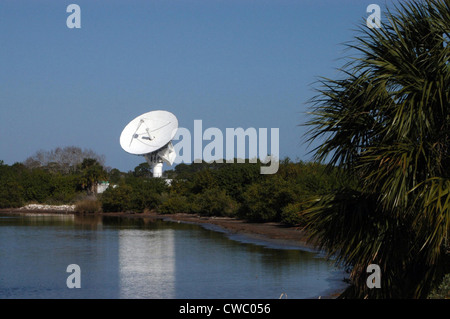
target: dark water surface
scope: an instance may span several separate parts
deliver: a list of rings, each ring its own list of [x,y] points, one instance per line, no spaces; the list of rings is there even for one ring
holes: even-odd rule
[[[304,298],[315,298],[326,295],[345,286],[342,281],[343,273],[317,254],[288,247],[275,247],[234,238],[230,239],[226,234],[194,225],[142,218],[129,218],[98,216],[47,215],[14,215],[0,214],[0,298],[146,298],[183,299],[212,298],[223,299],[227,298],[278,299],[283,292],[289,299]],[[78,264],[81,270],[81,288],[67,288],[66,280],[71,274],[66,271],[69,264]]]

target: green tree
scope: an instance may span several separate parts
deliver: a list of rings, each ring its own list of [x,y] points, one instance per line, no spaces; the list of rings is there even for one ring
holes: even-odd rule
[[[117,187],[110,187],[101,195],[101,199],[102,207],[103,212],[124,212],[129,210],[132,197],[133,190],[131,186],[125,184],[121,184]]]
[[[144,162],[135,167],[134,172],[134,176],[139,177],[145,177],[149,178],[152,177],[152,170],[150,166],[147,162]]]
[[[193,175],[192,189],[191,189],[193,193],[200,193],[204,191],[205,190],[216,187],[218,182],[211,171],[212,170],[203,170],[199,172],[198,172]]]
[[[37,168],[30,170],[22,169],[18,167],[15,173],[20,182],[24,190],[25,202],[32,202],[45,203],[48,198],[50,198],[55,188],[52,182],[52,177],[50,173],[41,168]]]
[[[260,180],[263,177],[260,173],[260,163],[244,163],[228,164],[224,163],[216,170],[214,175],[218,185],[225,190],[227,194],[237,201],[243,201],[243,195],[248,187],[252,184]]]
[[[115,168],[114,168],[109,171],[108,176],[109,182],[113,184],[118,184],[121,180],[123,175],[121,171]]]
[[[283,178],[282,176],[275,175],[264,178],[261,182],[254,183],[248,187],[243,196],[242,204],[239,210],[238,217],[254,222],[261,222],[280,221],[282,212],[284,207],[299,200],[299,192],[296,184]]]
[[[75,198],[79,193],[77,188],[79,181],[79,176],[75,174],[67,174],[55,173],[57,174],[52,174],[51,179],[52,189],[51,198],[46,198],[46,203],[51,204],[65,204],[73,202]]]
[[[126,184],[132,188],[131,196],[130,200],[128,204],[128,209],[137,212],[141,212],[147,209],[153,209],[157,207],[160,202],[160,194],[168,189],[164,179],[160,178],[146,178],[140,177],[138,178],[133,175],[131,175],[126,178]]]
[[[105,170],[101,164],[95,159],[90,158],[86,158],[80,165],[81,177],[81,185],[82,189],[86,190],[88,194],[92,194],[96,193],[96,188],[98,182],[107,178],[107,174]]]
[[[330,167],[338,167],[358,180],[358,187],[343,187],[325,196],[319,197],[311,209],[306,210],[303,217],[307,219],[307,229],[320,245],[336,257],[338,262],[350,268],[351,285],[341,297],[424,298],[449,270],[449,250],[448,233],[450,222],[450,62],[450,2],[442,0],[424,0],[401,4],[394,13],[388,12],[381,29],[362,27],[355,43],[348,45],[359,54],[343,68],[345,78],[336,80],[324,79],[318,95],[313,101],[312,117],[307,124],[311,126],[310,139],[324,142],[315,150],[317,160],[327,161]],[[366,285],[368,264],[378,264],[381,269],[381,289],[368,289]]]
[[[3,161],[0,161],[0,208],[13,208],[22,206],[25,200],[24,197],[24,190],[17,177],[16,169],[4,164]]]
[[[203,192],[199,194],[195,195],[192,207],[194,213],[206,216],[224,216],[233,217],[237,212],[238,206],[237,202],[233,200],[230,196],[226,194],[225,190],[217,188],[207,189]]]
[[[158,207],[158,212],[162,214],[166,214],[187,213],[192,213],[192,205],[188,198],[184,195],[176,193],[172,193],[170,194],[163,194],[162,203]]]

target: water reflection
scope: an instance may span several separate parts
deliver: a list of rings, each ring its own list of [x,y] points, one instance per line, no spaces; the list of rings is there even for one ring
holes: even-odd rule
[[[17,215],[10,218],[0,219],[0,298],[118,298],[119,291],[117,258],[118,244],[117,231],[98,231],[92,228],[92,222],[86,223],[76,223],[73,215],[44,215]],[[66,271],[68,264],[78,264],[81,268],[81,289],[69,289],[66,285],[66,280],[69,275]]]
[[[180,230],[177,239],[184,238],[176,246],[176,257],[177,298],[278,298],[282,293],[286,293],[292,298],[313,298],[323,294],[326,289],[331,288],[327,279],[327,274],[333,273],[333,267],[328,263],[314,254],[309,252],[288,249],[284,250],[267,248],[260,245],[236,242],[228,239],[224,234],[202,229],[192,224],[190,229]],[[191,245],[189,238],[202,238],[195,241],[195,245]]]
[[[114,216],[33,215],[0,216],[0,298],[221,298],[277,298],[284,292],[291,298],[312,298],[325,294],[331,289],[343,287],[341,271],[336,271],[332,265],[313,253],[292,249],[276,249],[230,239],[223,233],[205,229],[197,225],[167,222],[146,218],[122,218]],[[82,271],[82,289],[68,289],[66,285],[66,266],[73,263],[78,264]]]
[[[156,231],[136,229],[121,229],[119,232],[119,254],[120,286],[120,298],[164,298],[166,299],[175,297],[175,234],[173,229],[164,229],[160,231]]]

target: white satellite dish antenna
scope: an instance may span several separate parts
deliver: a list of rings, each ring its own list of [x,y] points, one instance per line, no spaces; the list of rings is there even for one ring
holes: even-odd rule
[[[131,121],[123,130],[120,137],[120,145],[125,151],[131,154],[144,156],[152,169],[153,177],[162,177],[162,172],[163,162],[172,165],[175,159],[176,155],[174,148],[171,142],[175,135],[178,128],[178,120],[173,114],[167,111],[157,110],[140,115]]]

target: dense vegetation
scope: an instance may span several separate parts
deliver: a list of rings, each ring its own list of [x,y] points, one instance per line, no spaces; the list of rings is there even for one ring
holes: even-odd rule
[[[13,208],[22,206],[29,203],[63,204],[72,203],[87,196],[95,193],[95,187],[97,182],[108,176],[105,170],[95,159],[84,159],[82,163],[73,168],[70,172],[65,173],[54,169],[54,165],[32,168],[30,168],[21,163],[16,163],[12,166],[6,165],[0,160],[0,208]]]
[[[355,42],[350,44],[355,59],[343,67],[343,79],[324,79],[312,106],[310,125],[312,140],[319,138],[322,143],[316,150],[317,160],[326,160],[333,169],[337,167],[359,181],[356,187],[343,187],[317,199],[317,203],[304,212],[308,232],[320,245],[351,271],[351,285],[342,296],[352,298],[425,298],[450,270],[450,244],[448,238],[450,223],[450,28],[450,2],[441,0],[423,0],[400,4],[395,13],[388,12],[386,22],[378,29],[361,28]],[[375,263],[381,268],[381,289],[368,289],[366,267]],[[448,279],[443,285],[448,288]]]
[[[82,162],[62,171],[54,169],[55,164],[29,167],[20,163],[9,166],[0,162],[0,208],[20,207],[28,203],[67,204],[76,204],[78,212],[131,212],[140,213],[151,210],[164,214],[168,214],[184,212],[206,216],[223,216],[236,217],[256,222],[282,221],[288,224],[300,224],[301,220],[298,213],[303,207],[308,198],[314,195],[324,195],[341,186],[336,172],[325,172],[325,165],[301,162],[293,162],[287,159],[281,162],[278,173],[273,175],[260,175],[260,163],[223,164],[215,163],[206,163],[178,164],[174,169],[165,172],[166,177],[170,178],[170,187],[164,179],[155,179],[151,177],[151,170],[147,163],[140,164],[132,171],[126,173],[113,169],[106,169],[94,159],[84,158]],[[94,196],[96,182],[107,180],[113,185],[102,194]]]
[[[172,185],[167,193],[163,197],[158,209],[162,213],[184,212],[210,216],[232,216],[256,222],[281,221],[291,224],[298,224],[300,220],[298,203],[306,201],[311,195],[327,194],[340,183],[335,173],[325,173],[324,166],[312,163],[294,162],[286,159],[280,163],[278,174],[266,175],[260,175],[260,164],[243,163],[239,164],[229,164],[205,163],[188,165],[184,164],[177,165],[173,172],[168,173],[174,177]]]

